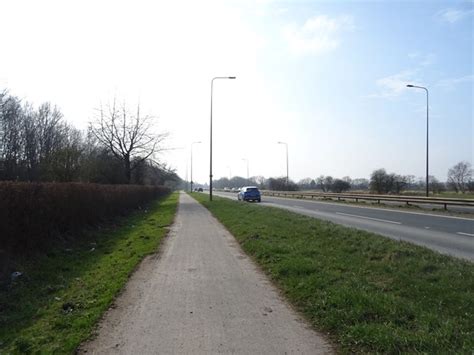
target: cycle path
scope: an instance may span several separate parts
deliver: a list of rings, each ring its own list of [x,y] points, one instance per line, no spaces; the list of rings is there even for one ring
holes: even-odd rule
[[[133,275],[122,293],[100,323],[95,339],[83,345],[78,353],[109,354],[273,354],[325,354],[334,352],[324,337],[313,330],[282,298],[279,293],[266,277],[242,251],[232,235],[202,206],[186,194],[181,194],[177,215],[174,223],[160,253],[147,257]]]

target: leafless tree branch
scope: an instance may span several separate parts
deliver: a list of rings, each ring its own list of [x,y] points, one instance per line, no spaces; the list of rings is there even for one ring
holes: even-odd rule
[[[127,181],[130,182],[131,172],[141,163],[152,158],[155,153],[162,150],[161,144],[167,136],[167,133],[161,134],[152,133],[154,116],[142,116],[140,110],[140,105],[137,105],[136,114],[131,114],[124,103],[120,108],[117,107],[115,97],[111,106],[109,104],[106,111],[100,106],[98,118],[90,125],[91,131],[98,141],[103,145],[118,159],[123,163],[124,168]]]

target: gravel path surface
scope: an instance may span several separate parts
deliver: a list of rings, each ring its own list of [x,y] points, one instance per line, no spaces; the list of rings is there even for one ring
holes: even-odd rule
[[[179,207],[175,222],[160,254],[146,258],[131,278],[124,291],[99,324],[97,337],[89,343],[84,344],[78,353],[113,354],[199,354],[225,353],[248,354],[308,354],[331,353],[332,349],[322,336],[312,330],[285,302],[274,287],[243,252],[233,237],[208,211],[189,196],[181,194]]]

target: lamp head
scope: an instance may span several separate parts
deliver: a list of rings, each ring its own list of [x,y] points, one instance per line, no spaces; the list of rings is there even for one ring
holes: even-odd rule
[[[236,77],[234,76],[229,76],[228,79],[236,79]]]
[[[409,85],[405,85],[410,88],[414,87],[415,86],[411,84],[407,84]]]

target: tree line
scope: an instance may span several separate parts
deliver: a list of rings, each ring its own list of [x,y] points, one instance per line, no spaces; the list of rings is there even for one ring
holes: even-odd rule
[[[425,179],[418,179],[413,175],[401,175],[394,173],[388,173],[384,168],[373,171],[369,179],[361,178],[352,179],[348,176],[337,178],[322,175],[316,178],[306,178],[296,182],[289,180],[287,184],[286,177],[276,177],[266,178],[262,176],[255,176],[248,179],[237,176],[230,178],[223,178],[213,181],[213,185],[217,188],[237,188],[249,185],[255,185],[262,189],[281,191],[312,190],[319,190],[323,192],[327,192],[342,193],[350,190],[357,191],[368,191],[378,194],[399,194],[406,190],[417,191],[421,191],[425,190]],[[432,193],[437,194],[449,190],[459,193],[474,192],[474,186],[473,171],[469,162],[461,161],[448,170],[447,178],[447,182],[441,182],[433,176],[429,176],[429,189]]]
[[[79,130],[67,122],[59,108],[47,102],[36,108],[28,102],[24,102],[17,97],[10,95],[6,90],[0,93],[0,181],[57,182],[82,182],[108,184],[133,184],[164,185],[174,188],[182,182],[177,174],[166,166],[154,160],[153,155],[163,147],[161,145],[166,135],[151,134],[151,117],[142,115],[138,106],[136,112],[131,113],[124,104],[120,106],[115,103],[99,110],[98,116],[90,125],[86,131]]]
[[[426,181],[420,178],[417,182],[413,175],[400,175],[393,173],[387,173],[385,169],[377,169],[371,175],[369,185],[370,191],[382,194],[398,194],[405,190],[426,190]],[[431,175],[428,178],[429,191],[435,194],[438,194],[448,190],[458,193],[473,192],[474,188],[473,171],[469,162],[461,161],[448,170],[447,178],[447,182],[441,182],[435,177]]]

